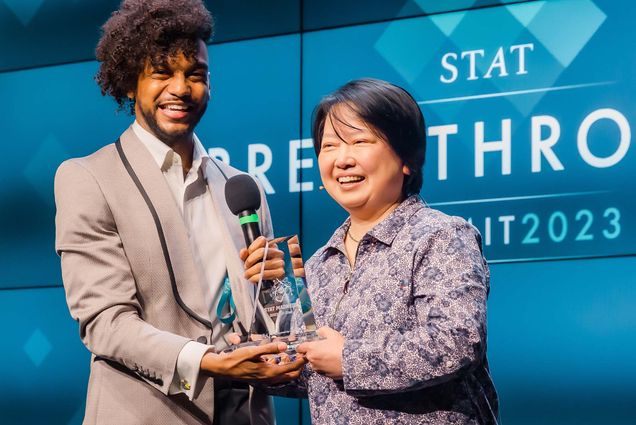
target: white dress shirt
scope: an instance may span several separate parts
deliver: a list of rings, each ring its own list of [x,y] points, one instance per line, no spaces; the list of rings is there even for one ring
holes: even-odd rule
[[[170,395],[185,392],[191,400],[198,393],[197,386],[201,359],[206,352],[224,349],[227,345],[223,337],[232,327],[221,322],[215,313],[222,293],[222,287],[226,272],[226,261],[221,242],[222,236],[215,204],[208,187],[204,170],[206,162],[211,160],[198,138],[194,135],[194,144],[192,165],[184,179],[181,156],[135,121],[131,128],[149,151],[161,170],[181,212],[188,234],[191,248],[210,320],[213,325],[213,340],[208,345],[193,341],[188,342],[183,348],[178,356],[176,373],[169,391]]]

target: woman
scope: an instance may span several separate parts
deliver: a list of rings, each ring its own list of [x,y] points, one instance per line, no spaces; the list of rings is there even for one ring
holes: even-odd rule
[[[425,125],[419,106],[407,92],[397,86],[378,80],[364,79],[350,82],[322,100],[314,115],[313,138],[323,185],[331,197],[349,213],[349,217],[335,232],[329,241],[313,255],[306,265],[307,282],[322,340],[300,344],[298,351],[306,356],[314,372],[307,374],[312,424],[491,424],[497,422],[498,402],[486,360],[486,301],[489,289],[489,271],[480,249],[480,236],[475,228],[461,218],[448,216],[426,206],[419,196],[425,152]]]

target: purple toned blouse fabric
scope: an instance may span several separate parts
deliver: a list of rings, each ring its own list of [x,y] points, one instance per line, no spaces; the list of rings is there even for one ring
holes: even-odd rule
[[[338,228],[325,246],[318,250],[306,264],[307,280],[318,326],[331,326],[346,338],[343,354],[343,381],[336,381],[316,373],[306,374],[313,425],[332,424],[496,424],[498,401],[486,358],[486,302],[489,289],[489,270],[481,252],[480,235],[474,227],[461,218],[449,216],[427,207],[418,196],[410,196],[361,239],[353,269],[345,256],[344,238],[350,223],[346,221]]]

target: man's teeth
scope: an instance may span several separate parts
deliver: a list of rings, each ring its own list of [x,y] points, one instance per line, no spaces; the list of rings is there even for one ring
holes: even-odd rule
[[[364,178],[360,176],[344,176],[346,177],[342,177],[338,178],[338,182],[341,183],[346,183],[362,181]]]
[[[187,109],[187,107],[183,105],[164,105],[163,108],[176,111],[186,111]]]

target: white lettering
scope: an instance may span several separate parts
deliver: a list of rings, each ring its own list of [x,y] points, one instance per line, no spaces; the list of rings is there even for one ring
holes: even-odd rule
[[[577,146],[580,154],[584,161],[594,167],[601,168],[605,168],[613,166],[622,160],[626,154],[629,148],[631,140],[631,130],[628,122],[624,115],[614,109],[607,108],[595,110],[584,119],[579,128],[577,138]],[[610,119],[616,123],[620,132],[620,140],[618,148],[614,153],[607,157],[603,158],[595,156],[589,149],[587,137],[589,130],[594,123],[602,119]]]
[[[267,195],[268,194],[274,194],[275,190],[266,176],[265,173],[271,167],[272,161],[272,153],[270,148],[264,144],[250,144],[248,147],[248,173],[259,179]],[[263,162],[259,165],[257,165],[257,155],[259,154],[263,155]]]
[[[477,55],[484,56],[484,49],[477,49],[479,50],[463,51],[461,54],[461,59],[464,59],[467,55],[469,58],[469,76],[466,80],[477,80],[478,78],[476,75],[475,56]]]
[[[227,150],[223,148],[217,147],[213,148],[209,148],[208,151],[209,156],[217,159],[229,165],[230,163],[230,156]]]
[[[428,127],[428,137],[437,136],[438,140],[438,180],[447,180],[447,147],[448,135],[459,133],[457,124],[450,124],[452,125],[432,126]]]
[[[504,230],[503,235],[503,239],[504,245],[509,245],[510,241],[510,223],[515,220],[515,216],[513,215],[510,215],[506,216],[500,216],[498,219],[499,222],[503,223],[503,228]]]
[[[502,140],[485,142],[484,139],[484,121],[475,122],[475,177],[484,177],[484,153],[491,152],[502,151],[501,171],[502,175],[509,175],[511,172],[511,119],[503,119],[501,122]]]
[[[534,116],[531,120],[531,169],[533,173],[541,172],[541,156],[545,157],[549,164],[553,170],[562,171],[564,167],[551,148],[556,144],[560,137],[560,124],[554,117],[545,115],[543,116]],[[542,130],[545,126],[549,130],[549,134],[546,139],[541,139]]]
[[[291,140],[289,148],[289,192],[298,192],[313,191],[313,182],[300,182],[298,176],[299,175],[298,170],[313,167],[313,158],[298,159],[298,151],[301,149],[313,148],[313,142],[311,138],[306,139],[298,140]]]
[[[503,47],[499,47],[495,56],[487,72],[484,76],[485,79],[491,78],[493,69],[498,68],[499,70],[499,77],[503,77],[508,76],[505,63]]]
[[[526,44],[518,45],[514,45],[510,47],[510,53],[514,53],[517,49],[519,51],[518,70],[515,75],[523,75],[528,73],[525,67],[525,50],[528,49],[533,52],[534,48],[534,43],[528,43]]]
[[[444,83],[451,83],[456,80],[458,75],[458,71],[456,66],[448,62],[448,58],[452,58],[457,61],[457,53],[446,53],[442,58],[441,63],[443,68],[451,72],[451,77],[447,79],[444,75],[440,75],[440,81]]]

